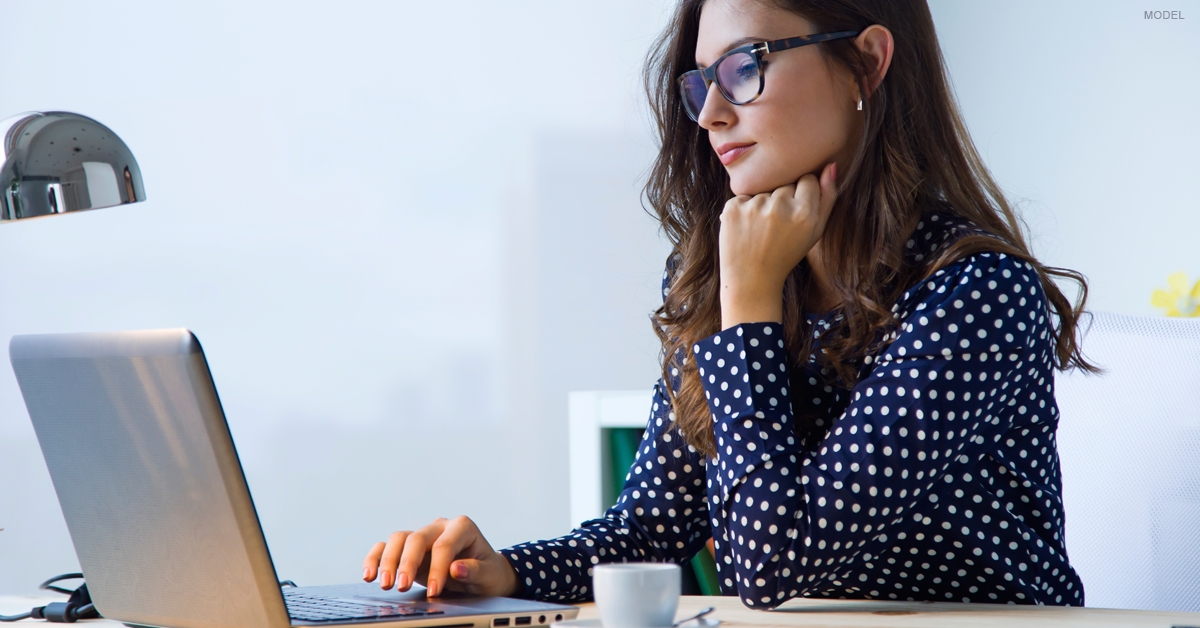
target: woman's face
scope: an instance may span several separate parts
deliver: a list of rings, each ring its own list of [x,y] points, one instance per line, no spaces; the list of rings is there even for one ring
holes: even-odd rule
[[[712,149],[717,152],[725,144],[753,144],[730,162],[727,155],[723,161],[735,194],[755,195],[795,182],[804,174],[819,174],[825,165],[834,160],[844,172],[858,137],[863,112],[857,110],[858,92],[848,72],[831,72],[821,57],[820,43],[765,55],[764,88],[758,99],[746,105],[733,105],[720,94],[716,84],[711,85],[697,123],[707,130]],[[696,50],[697,67],[707,67],[729,49],[749,43],[816,34],[813,26],[801,16],[756,0],[707,0],[701,12]]]

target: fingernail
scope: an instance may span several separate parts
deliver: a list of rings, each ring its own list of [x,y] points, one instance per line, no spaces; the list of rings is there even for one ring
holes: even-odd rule
[[[370,581],[370,569],[368,568],[364,568],[363,579],[368,582]]]
[[[438,592],[437,583],[435,580],[430,580],[429,583],[427,594],[432,597],[437,596]]]
[[[382,588],[386,589],[390,588],[391,584],[391,576],[390,572],[385,571],[382,575],[381,579],[381,584]]]
[[[409,587],[409,583],[407,574],[401,571],[399,578],[398,589],[405,590]]]
[[[458,579],[462,579],[466,578],[468,574],[465,566],[460,563],[457,563],[451,566],[454,572],[453,576]]]

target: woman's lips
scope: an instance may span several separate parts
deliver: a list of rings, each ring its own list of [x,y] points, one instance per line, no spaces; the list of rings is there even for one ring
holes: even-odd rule
[[[737,147],[720,154],[720,159],[723,164],[727,166],[736,160],[756,144],[751,144],[749,145]]]

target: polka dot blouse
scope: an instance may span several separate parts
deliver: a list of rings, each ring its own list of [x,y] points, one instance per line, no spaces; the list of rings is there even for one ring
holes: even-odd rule
[[[907,290],[892,309],[902,321],[886,346],[864,359],[862,379],[851,389],[828,386],[813,356],[791,390],[781,328],[772,323],[741,323],[692,346],[712,416],[718,452],[709,460],[687,445],[672,427],[673,414],[662,380],[656,385],[646,434],[617,503],[602,516],[557,539],[521,544],[501,551],[516,569],[528,597],[565,601],[591,598],[591,567],[599,563],[630,561],[688,562],[713,537],[721,591],[739,596],[747,607],[768,609],[796,596],[1075,605],[1085,602],[1081,581],[1068,561],[1064,543],[1060,473],[1055,441],[1058,413],[1055,401],[1049,311],[1038,276],[1030,265],[1003,254],[981,253],[964,258]],[[917,262],[971,229],[948,215],[928,214],[908,243],[909,255]],[[797,437],[794,415],[816,416],[815,429]],[[816,339],[834,320],[810,315]]]

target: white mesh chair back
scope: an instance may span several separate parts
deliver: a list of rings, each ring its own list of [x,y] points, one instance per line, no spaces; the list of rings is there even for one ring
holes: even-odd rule
[[[1056,374],[1056,394],[1061,415],[1057,438],[1062,470],[1067,555],[1083,580],[1086,606],[1097,607],[1189,611],[1200,611],[1200,319],[1154,318],[1097,312],[1090,324],[1086,315],[1080,323],[1088,330],[1083,342],[1085,357],[1108,371],[1101,376],[1089,376],[1075,370]]]

